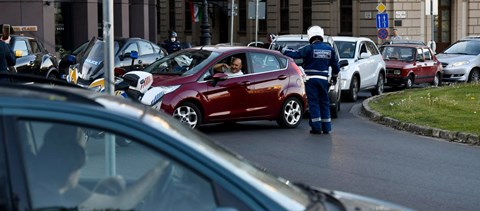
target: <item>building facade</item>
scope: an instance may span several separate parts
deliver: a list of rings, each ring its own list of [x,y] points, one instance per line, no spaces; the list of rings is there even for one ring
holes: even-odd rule
[[[325,29],[325,33],[331,35],[360,36],[368,37],[380,44],[384,41],[379,37],[376,17],[379,12],[378,6],[381,4],[385,6],[383,13],[388,15],[387,31],[391,32],[393,28],[397,28],[400,35],[405,39],[420,40],[427,42],[432,39],[432,17],[429,13],[428,3],[432,0],[258,0],[258,6],[256,0],[114,0],[114,36],[123,37],[141,37],[157,43],[167,39],[169,30],[176,30],[180,41],[190,43],[194,46],[201,44],[201,34],[203,3],[207,2],[208,20],[212,44],[233,42],[245,44],[257,40],[265,43],[269,34],[292,34],[305,33],[310,25],[320,25]],[[8,23],[16,27],[17,33],[35,37],[42,41],[49,51],[72,50],[94,36],[102,36],[103,31],[102,24],[102,0],[0,0],[0,23]],[[465,35],[480,35],[480,0],[437,0],[433,7],[438,13],[434,16],[433,27],[434,40],[437,44],[437,53]],[[234,5],[234,16],[230,10],[232,1]],[[259,7],[258,16],[255,8]]]

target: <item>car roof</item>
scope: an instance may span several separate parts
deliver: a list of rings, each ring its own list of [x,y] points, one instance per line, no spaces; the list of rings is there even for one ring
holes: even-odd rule
[[[364,37],[358,37],[342,36],[332,36],[333,40],[336,41],[346,41],[350,42],[365,41],[372,41],[371,39]]]
[[[388,45],[384,45],[381,47],[402,47],[417,48],[428,48],[428,46],[413,44],[392,44]]]
[[[469,35],[471,36],[467,36],[461,39],[462,40],[473,40],[480,41],[480,35]]]

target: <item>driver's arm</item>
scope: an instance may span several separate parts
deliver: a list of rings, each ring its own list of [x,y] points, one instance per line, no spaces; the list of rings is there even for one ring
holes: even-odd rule
[[[150,192],[151,188],[155,187],[155,184],[165,171],[166,167],[170,164],[166,161],[162,161],[155,166],[143,176],[132,185],[122,192],[115,196],[113,196],[97,193],[92,192],[89,198],[85,201],[79,206],[81,209],[94,210],[118,209],[123,210],[131,210]]]

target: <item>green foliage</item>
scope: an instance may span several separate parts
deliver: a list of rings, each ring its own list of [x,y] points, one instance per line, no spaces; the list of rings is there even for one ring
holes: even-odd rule
[[[378,99],[370,102],[369,106],[381,114],[401,121],[453,131],[465,132],[480,135],[480,83],[456,84],[448,86],[433,88],[411,89],[389,94]]]

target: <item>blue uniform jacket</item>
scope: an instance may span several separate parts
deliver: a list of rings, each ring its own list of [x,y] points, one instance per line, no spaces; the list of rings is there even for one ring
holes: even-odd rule
[[[165,40],[163,48],[164,47],[168,53],[169,54],[173,53],[179,50],[181,50],[181,46],[179,42],[177,41],[173,42],[169,40]]]
[[[307,75],[317,75],[328,76],[328,67],[331,66],[333,75],[337,75],[340,71],[339,64],[339,60],[333,48],[323,42],[314,42],[313,44],[307,45],[297,50],[285,49],[284,55],[286,55],[294,59],[303,59],[303,67]]]
[[[0,72],[3,71],[7,71],[8,66],[14,66],[16,62],[16,59],[13,52],[10,48],[9,45],[4,42],[0,41]]]

